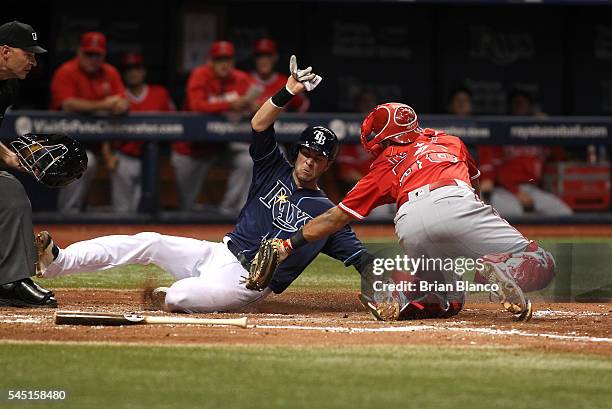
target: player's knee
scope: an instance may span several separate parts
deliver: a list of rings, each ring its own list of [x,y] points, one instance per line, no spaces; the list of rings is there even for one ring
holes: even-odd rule
[[[196,313],[206,313],[227,310],[222,303],[218,302],[225,297],[223,297],[224,292],[222,288],[208,286],[201,278],[194,277],[182,279],[176,282],[169,288],[166,297],[166,307],[168,311],[173,312]]]
[[[162,240],[162,236],[160,233],[152,232],[142,232],[133,236],[142,243],[144,248],[146,246],[147,251],[150,255],[154,255],[158,251],[161,246]]]
[[[173,291],[170,289],[166,295],[165,302],[166,306],[166,310],[170,312],[186,312],[185,310],[186,300],[186,296],[182,292],[178,291]]]
[[[184,285],[181,280],[172,285],[168,290],[166,296],[165,300],[166,306],[167,311],[172,312],[184,312],[188,313],[193,311],[188,310],[192,303],[191,296],[189,289],[189,286]]]

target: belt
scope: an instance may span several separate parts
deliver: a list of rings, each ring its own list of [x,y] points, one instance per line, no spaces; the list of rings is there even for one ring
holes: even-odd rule
[[[245,251],[240,250],[230,239],[229,241],[227,241],[226,245],[228,249],[237,259],[246,271],[250,271],[250,264],[251,264],[247,259],[245,255]]]
[[[427,186],[429,187],[429,192],[447,186],[462,186],[454,179],[443,179],[432,183],[428,185],[424,185],[410,192],[412,192]],[[403,196],[404,200],[399,203],[397,207],[398,209],[405,203],[409,201],[409,197],[410,191]]]

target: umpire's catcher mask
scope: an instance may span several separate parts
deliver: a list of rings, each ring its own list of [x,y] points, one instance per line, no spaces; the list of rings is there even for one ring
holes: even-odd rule
[[[48,187],[62,187],[81,177],[87,166],[88,161],[85,150],[79,142],[65,135],[59,134],[33,134],[29,133],[19,137],[9,144],[17,155],[21,166],[31,174],[38,181]]]
[[[314,127],[307,127],[302,133],[297,143],[293,147],[291,153],[291,159],[293,163],[296,160],[300,147],[306,147],[318,151],[330,161],[334,161],[339,150],[339,144],[338,139],[334,132],[327,128],[322,126],[316,126]]]

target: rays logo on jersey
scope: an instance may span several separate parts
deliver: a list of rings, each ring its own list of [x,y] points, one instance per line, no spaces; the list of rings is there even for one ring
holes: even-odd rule
[[[303,211],[288,200],[291,194],[291,190],[279,180],[276,184],[266,195],[259,198],[260,202],[270,209],[274,226],[284,231],[291,232],[296,232],[304,223],[312,218],[309,214]]]

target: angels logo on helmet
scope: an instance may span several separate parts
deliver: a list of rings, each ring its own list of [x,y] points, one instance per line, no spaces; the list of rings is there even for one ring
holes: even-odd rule
[[[417,115],[413,108],[405,104],[399,103],[387,103],[378,106],[368,114],[362,124],[361,131],[361,142],[365,150],[374,156],[378,156],[385,148],[380,144],[387,139],[399,144],[407,144],[413,142],[416,133],[423,132],[419,125]]]

